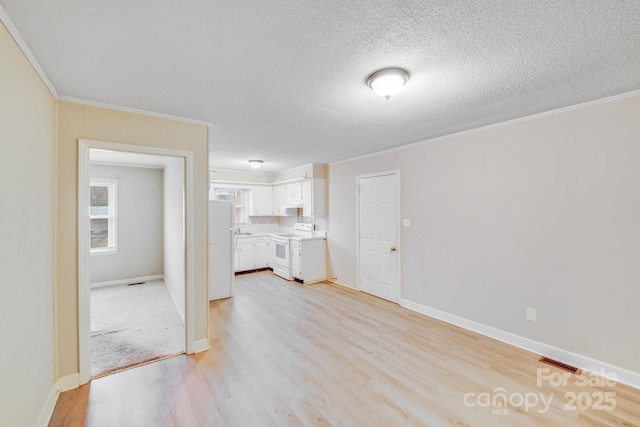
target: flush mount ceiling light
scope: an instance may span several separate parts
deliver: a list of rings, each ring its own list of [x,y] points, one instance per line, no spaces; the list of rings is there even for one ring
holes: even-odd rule
[[[367,78],[367,84],[377,95],[388,99],[399,91],[409,78],[409,73],[405,70],[398,68],[389,68],[376,71]]]
[[[261,160],[249,160],[249,163],[251,167],[256,169],[261,167],[263,163],[263,161]]]

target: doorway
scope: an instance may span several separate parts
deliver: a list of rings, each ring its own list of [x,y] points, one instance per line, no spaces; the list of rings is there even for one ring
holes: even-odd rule
[[[399,171],[394,171],[357,177],[358,205],[358,284],[359,290],[390,301],[396,303],[400,300],[400,278],[399,267],[400,263],[399,240]]]
[[[126,279],[120,283],[116,280],[98,283],[100,290],[119,286],[123,292],[131,285],[129,295],[139,294],[147,291],[158,301],[168,302],[175,310],[181,324],[180,352],[190,353],[193,345],[191,301],[193,297],[192,269],[193,243],[191,198],[192,192],[191,174],[192,170],[191,153],[183,151],[86,140],[79,140],[78,237],[78,287],[80,384],[90,381],[92,375],[91,320],[97,312],[92,313],[92,293],[90,284],[100,280],[92,277],[92,259],[98,259],[90,254],[96,243],[91,240],[92,219],[91,212],[91,164],[98,159],[104,164],[162,169],[162,181],[163,202],[161,219],[163,230],[162,244],[163,252],[162,274],[133,275],[134,283]],[[103,244],[107,250],[118,252],[123,247],[112,246],[111,239],[105,238]],[[127,265],[136,264],[137,255],[129,255]],[[113,303],[129,298],[120,294]],[[122,240],[123,236],[116,232],[114,241]],[[162,287],[169,295],[158,294]],[[106,220],[102,228],[108,229]],[[143,294],[137,298],[148,299]]]

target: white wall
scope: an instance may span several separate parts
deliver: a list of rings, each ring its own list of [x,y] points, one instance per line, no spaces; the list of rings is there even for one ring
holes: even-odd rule
[[[411,228],[402,228],[402,297],[410,301],[600,361],[640,373],[640,345],[635,329],[640,323],[640,189],[640,95],[626,97],[434,140],[392,151],[329,165],[329,274],[339,282],[356,288],[356,175],[396,169],[401,170],[401,217],[411,219]],[[525,307],[537,308],[538,322],[525,321]]]
[[[192,185],[190,216],[187,220],[193,232],[189,243],[189,258],[193,263],[189,279],[193,290],[189,303],[193,311],[193,321],[189,328],[193,333],[193,340],[186,345],[192,350],[200,350],[208,346],[208,320],[209,308],[207,296],[207,261],[208,157],[207,152],[208,126],[65,101],[58,101],[56,142],[57,146],[56,194],[56,225],[57,229],[56,244],[56,333],[60,377],[79,373],[78,296],[78,204],[77,200],[78,178],[78,139],[83,139],[174,150],[189,154],[191,168],[189,178]]]
[[[163,174],[161,169],[119,166],[91,165],[90,178],[117,179],[117,238],[118,253],[91,255],[90,270],[91,284],[139,278],[163,274],[163,233]]]
[[[55,137],[56,102],[4,27],[0,25],[0,124],[0,136],[3,152],[0,158],[0,341],[2,348],[0,355],[0,426],[33,426],[47,418],[55,397],[54,382],[56,378],[54,353],[54,251]]]
[[[164,270],[165,282],[184,323],[185,295],[185,241],[184,218],[184,159],[172,158],[164,170],[163,176],[164,190]]]

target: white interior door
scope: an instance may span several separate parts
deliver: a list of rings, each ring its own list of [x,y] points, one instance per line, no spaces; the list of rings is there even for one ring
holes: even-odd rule
[[[398,288],[399,284],[398,275],[398,254],[397,250],[398,236],[397,174],[388,174],[379,176],[362,178],[358,179],[359,193],[359,266],[360,290],[393,302],[398,302],[399,295]]]

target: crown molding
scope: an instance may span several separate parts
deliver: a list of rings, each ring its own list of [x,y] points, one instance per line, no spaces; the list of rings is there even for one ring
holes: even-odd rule
[[[57,98],[62,101],[70,102],[95,107],[110,109],[125,112],[160,118],[206,126],[209,127],[213,124],[210,122],[198,120],[177,116],[149,111],[121,106],[99,102],[64,96],[61,96]]]
[[[620,100],[640,95],[640,90],[633,91],[607,97],[585,102],[543,112],[499,122],[436,137],[423,140],[375,152],[352,157],[328,163],[329,167],[357,160],[406,149],[411,147],[440,141],[473,133],[501,127],[563,113]]]
[[[0,19],[13,39],[37,73],[54,98],[59,99],[59,95],[49,78],[35,57],[11,20],[0,4]]]

